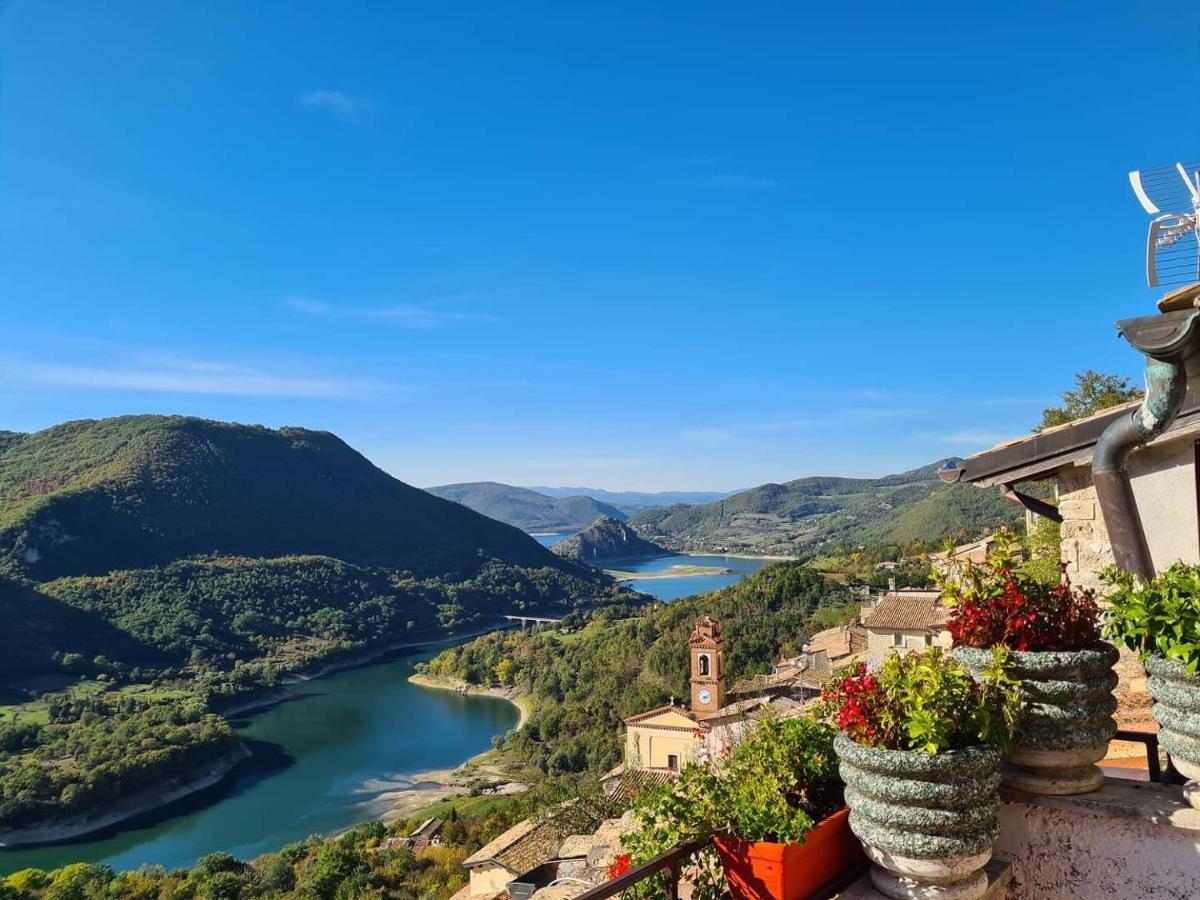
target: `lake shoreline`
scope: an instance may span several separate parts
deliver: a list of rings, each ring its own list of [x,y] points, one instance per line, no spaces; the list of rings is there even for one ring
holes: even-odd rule
[[[213,788],[226,781],[238,765],[252,757],[254,753],[240,740],[235,752],[189,777],[174,780],[159,788],[151,788],[126,798],[102,814],[82,813],[73,818],[31,828],[0,831],[0,851],[70,844],[90,835],[113,828],[129,820],[164,808],[191,795]],[[401,650],[470,639],[513,626],[502,621],[488,627],[458,634],[431,635],[415,640],[400,641],[318,664],[314,668],[297,672],[280,679],[284,685],[295,685],[352,669],[384,662],[387,656]],[[285,688],[276,687],[256,692],[228,706],[214,705],[211,711],[227,719],[243,717],[252,713],[259,713],[294,699],[298,695]],[[523,717],[526,712],[516,703]]]
[[[469,792],[481,778],[490,779],[489,793],[495,795],[515,794],[527,790],[528,786],[512,778],[486,758],[494,751],[484,751],[452,768],[415,773],[410,777],[411,787],[382,794],[377,799],[390,805],[380,818],[385,824],[404,818],[409,818],[418,811],[439,802],[457,797]],[[422,688],[449,691],[472,696],[487,696],[507,701],[518,709],[519,719],[513,730],[519,730],[525,726],[532,711],[530,696],[512,688],[472,685],[460,679],[414,673],[407,681]]]
[[[30,828],[0,832],[0,852],[10,849],[67,844],[169,805],[191,795],[215,786],[226,780],[238,765],[253,756],[248,748],[240,739],[234,751],[209,766],[205,771],[185,780],[175,779],[155,788],[149,788],[118,801],[108,812],[98,816],[85,814]]]
[[[677,565],[661,572],[647,573],[642,573],[625,570],[605,569],[605,573],[618,582],[638,580],[657,580],[730,574],[732,570],[726,567],[714,566],[697,566]]]
[[[386,661],[387,656],[400,650],[424,647],[461,640],[466,641],[497,631],[506,630],[516,627],[515,623],[510,623],[502,620],[494,625],[463,633],[451,633],[391,643],[375,648],[356,652],[344,657],[321,661],[284,676],[280,681],[283,685],[297,685],[329,675]],[[252,712],[258,713],[295,698],[296,694],[284,687],[253,692],[243,700],[226,707],[214,706],[211,711],[226,718],[240,717]]]

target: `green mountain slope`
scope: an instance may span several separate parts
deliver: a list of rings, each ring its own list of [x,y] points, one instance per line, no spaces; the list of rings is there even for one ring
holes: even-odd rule
[[[332,434],[293,428],[276,430],[178,417],[139,416],[69,423],[8,442],[0,457],[0,609],[14,626],[0,631],[0,672],[15,677],[68,670],[64,657],[83,657],[89,671],[106,671],[98,656],[121,666],[154,669],[186,667],[186,675],[240,690],[271,681],[273,672],[410,636],[487,621],[502,613],[534,609],[568,611],[581,602],[618,593],[607,576],[554,555],[521,531],[406,485],[375,467]]]
[[[607,516],[624,522],[626,514],[615,507],[586,496],[550,497],[533,490],[492,482],[472,482],[437,486],[426,489],[431,494],[463,505],[481,514],[529,532],[561,532],[582,530],[600,516]]]
[[[380,470],[331,433],[292,428],[276,430],[180,417],[133,416],[103,420],[72,422],[27,436],[0,454],[0,569],[39,580],[157,565],[199,554],[226,553],[254,557],[311,554],[440,574],[476,571],[480,558],[497,558],[521,565],[556,565],[558,560],[518,530],[409,486]]]
[[[994,493],[966,485],[944,485],[936,475],[944,460],[911,471],[876,479],[811,477],[780,484],[766,484],[704,506],[672,507],[645,511],[628,520],[646,538],[671,546],[692,549],[722,549],[770,553],[795,553],[837,543],[866,544],[938,541],[949,536],[976,533],[1018,520],[1020,512]]]

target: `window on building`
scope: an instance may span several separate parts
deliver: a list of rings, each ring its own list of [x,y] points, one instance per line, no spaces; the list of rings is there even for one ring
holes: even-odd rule
[[[925,635],[924,642],[926,647],[931,647],[933,644],[933,635]]]
[[[904,635],[898,632],[893,634],[893,646],[899,648],[904,646]]]
[[[670,770],[678,772],[679,770],[679,757],[674,754],[669,754],[667,758],[668,766]]]
[[[698,661],[698,674],[701,676],[710,676],[710,658],[708,654],[700,654]]]

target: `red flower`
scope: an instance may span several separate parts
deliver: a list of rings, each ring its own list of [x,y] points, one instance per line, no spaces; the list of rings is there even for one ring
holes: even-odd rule
[[[608,867],[608,876],[609,880],[613,880],[627,873],[631,867],[631,854],[619,854]]]

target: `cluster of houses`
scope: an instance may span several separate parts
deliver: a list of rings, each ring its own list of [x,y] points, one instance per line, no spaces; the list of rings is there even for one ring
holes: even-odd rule
[[[779,660],[769,673],[727,685],[725,639],[719,622],[707,617],[698,620],[688,642],[691,664],[691,702],[675,701],[627,718],[624,762],[604,778],[608,791],[635,793],[647,785],[667,782],[689,764],[721,756],[759,717],[800,715],[813,705],[830,673],[861,661],[877,667],[888,655],[950,646],[946,612],[937,590],[895,587],[894,578],[888,591],[864,598],[857,622],[815,633],[797,656]],[[1107,424],[1131,413],[1135,403],[1009,442],[972,458],[943,476],[946,480],[999,488],[1008,499],[1061,522],[1061,554],[1075,583],[1099,588],[1101,571],[1115,559],[1091,475],[1092,451]],[[501,835],[464,862],[471,878],[457,900],[555,900],[574,896],[604,880],[632,823],[629,816],[605,822],[594,835],[562,835],[553,823],[523,822]],[[1195,469],[1200,461],[1200,398],[1190,394],[1172,426],[1131,459],[1129,470],[1147,544],[1157,569],[1177,560],[1200,564],[1200,495]],[[1120,665],[1118,726],[1141,731],[1155,731],[1138,663],[1128,655]],[[992,548],[990,537],[930,557],[933,565],[944,570],[962,561],[981,562]],[[1057,505],[1040,504],[1012,488],[1016,483],[1034,480],[1055,485]],[[1115,741],[1104,765],[1107,774],[1120,776],[1124,757],[1145,756],[1141,745]]]
[[[675,702],[627,718],[624,762],[604,777],[605,790],[634,795],[648,786],[672,780],[686,765],[721,756],[762,716],[796,716],[812,708],[830,674],[849,665],[935,644],[948,646],[944,611],[937,604],[937,591],[892,588],[880,597],[866,602],[858,622],[815,633],[796,657],[780,659],[770,672],[727,686],[725,639],[719,622],[707,616],[697,621],[688,643],[691,661],[690,704]],[[470,879],[455,900],[498,900],[502,898],[549,900],[572,897],[607,879],[611,862],[621,853],[620,840],[634,825],[629,816],[604,822],[593,835],[566,835],[553,820],[520,822],[464,861]]]

